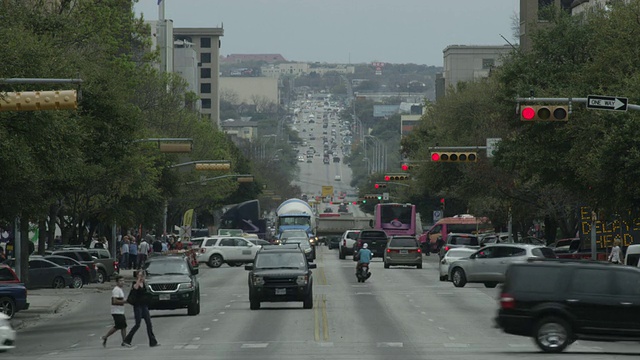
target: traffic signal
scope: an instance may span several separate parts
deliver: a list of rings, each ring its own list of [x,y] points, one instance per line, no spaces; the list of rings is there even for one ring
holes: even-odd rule
[[[477,162],[477,152],[431,152],[431,160],[435,162]]]
[[[440,200],[440,206],[443,211],[445,208],[445,200],[446,199],[442,198]]]
[[[403,163],[401,166],[402,171],[410,171],[415,169],[416,167],[416,165],[412,164]]]
[[[357,205],[357,201],[353,201],[352,204],[353,205]]]
[[[379,183],[377,183],[374,185],[375,189],[382,189],[387,188],[387,184]]]
[[[238,183],[250,183],[254,181],[254,177],[252,176],[244,176],[242,177],[238,177],[237,180]]]
[[[368,194],[364,196],[364,200],[363,201],[364,204],[366,199],[373,200],[380,200],[382,199],[382,195],[376,194]]]
[[[384,178],[385,181],[398,181],[407,180],[409,179],[409,175],[385,175]]]
[[[230,170],[230,163],[197,163],[199,164],[195,164],[195,170],[200,171],[217,171]]]
[[[535,105],[529,105],[521,108],[521,121],[568,121],[568,107],[566,106]]]
[[[60,90],[58,91],[33,91],[0,93],[0,111],[29,111],[52,110],[64,110],[77,109],[77,90]]]

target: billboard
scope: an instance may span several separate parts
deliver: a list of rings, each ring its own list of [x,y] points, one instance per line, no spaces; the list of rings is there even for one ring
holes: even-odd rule
[[[389,117],[393,115],[398,113],[400,109],[400,105],[374,105],[373,114],[374,117]]]

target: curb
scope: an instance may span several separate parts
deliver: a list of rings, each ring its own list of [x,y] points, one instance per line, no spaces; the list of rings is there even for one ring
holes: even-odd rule
[[[48,306],[34,307],[23,311],[24,313],[35,314],[54,314],[59,312],[60,308],[66,304],[68,300],[67,299],[63,299],[61,298],[54,302]]]

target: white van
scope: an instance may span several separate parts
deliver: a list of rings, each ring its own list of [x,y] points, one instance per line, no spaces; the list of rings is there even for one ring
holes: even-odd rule
[[[638,266],[638,263],[640,259],[640,245],[629,245],[626,251],[624,264],[628,265],[629,266]]]

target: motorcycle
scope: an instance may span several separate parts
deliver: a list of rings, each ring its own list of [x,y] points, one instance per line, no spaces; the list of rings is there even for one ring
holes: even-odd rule
[[[372,275],[369,271],[369,264],[363,263],[361,265],[360,263],[356,273],[356,276],[359,282],[365,283],[364,282]]]

